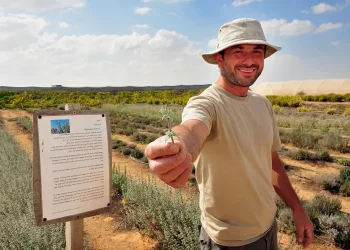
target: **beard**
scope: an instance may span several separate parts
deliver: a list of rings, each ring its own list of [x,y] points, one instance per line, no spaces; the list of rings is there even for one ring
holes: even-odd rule
[[[225,60],[223,66],[220,70],[221,75],[225,80],[226,82],[233,86],[245,87],[249,87],[254,84],[257,79],[261,74],[262,70],[263,69],[259,70],[259,66],[255,64],[248,66],[243,64],[237,65],[233,68],[235,69],[233,71],[229,66]],[[240,67],[247,68],[254,68],[256,69],[256,73],[253,79],[243,79],[238,77],[234,72],[240,68]]]

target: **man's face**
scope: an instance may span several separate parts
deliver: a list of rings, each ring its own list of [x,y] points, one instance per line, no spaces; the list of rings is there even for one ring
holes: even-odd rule
[[[223,58],[220,54],[216,55],[217,62],[219,66],[222,77],[231,85],[243,87],[248,87],[254,84],[256,80],[260,75],[264,67],[265,47],[264,45],[246,44],[241,45],[233,46],[225,50]]]

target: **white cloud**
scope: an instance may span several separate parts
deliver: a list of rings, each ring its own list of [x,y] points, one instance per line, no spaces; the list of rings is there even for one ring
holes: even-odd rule
[[[32,44],[37,42],[40,38],[39,33],[47,26],[47,22],[44,19],[24,14],[9,14],[0,16],[0,51],[9,51],[14,50],[25,49],[29,48]]]
[[[135,9],[135,13],[140,15],[144,15],[150,12],[151,10],[151,8],[147,7],[142,7],[144,8],[139,8]]]
[[[329,5],[330,4],[321,3],[319,4],[311,7],[311,8],[314,14],[321,14],[327,12],[333,12],[337,10],[337,7]]]
[[[86,0],[1,0],[0,3],[0,9],[16,9],[28,11],[33,12],[41,12],[55,9],[74,8],[81,8],[85,6],[86,4]]]
[[[236,7],[249,4],[255,2],[260,2],[263,0],[233,0],[235,1],[231,4],[235,7]]]
[[[61,22],[57,25],[61,28],[68,28],[70,25],[68,23],[64,22]]]
[[[217,45],[217,39],[211,39],[208,43],[208,47],[213,50],[216,49]]]
[[[137,24],[132,27],[134,28],[145,29],[149,29],[150,28],[148,24]]]
[[[305,14],[309,14],[310,12],[306,10],[302,10],[301,13]]]
[[[325,24],[321,24],[315,31],[316,35],[318,33],[322,33],[330,30],[342,28],[340,27],[344,26],[340,23],[323,23]]]
[[[285,19],[273,19],[266,21],[262,21],[261,24],[266,35],[267,34],[273,34],[282,36],[286,36],[299,35],[310,33],[315,29],[314,25],[308,20],[296,20],[296,19],[291,22],[289,22]]]
[[[141,0],[141,2],[148,3],[154,1],[152,0]]]
[[[331,42],[331,45],[335,46],[339,45],[339,41],[333,41],[335,42]]]

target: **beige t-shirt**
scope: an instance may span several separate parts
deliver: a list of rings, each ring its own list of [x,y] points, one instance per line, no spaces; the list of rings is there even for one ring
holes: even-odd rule
[[[239,97],[231,94],[215,83],[198,96],[192,97],[184,109],[182,116],[182,122],[193,119],[199,120],[205,123],[210,132],[195,163],[196,169],[196,176],[200,192],[201,224],[212,240],[218,244],[225,246],[240,246],[248,244],[260,238],[272,226],[276,212],[275,202],[276,196],[272,183],[272,163],[271,152],[279,151],[281,147],[280,140],[271,105],[267,98],[250,91],[247,97]]]

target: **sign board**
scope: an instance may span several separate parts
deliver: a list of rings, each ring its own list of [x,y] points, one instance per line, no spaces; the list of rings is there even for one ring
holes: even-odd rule
[[[43,225],[74,220],[103,213],[110,211],[111,197],[111,171],[112,167],[109,113],[105,111],[78,111],[55,111],[35,111],[33,118],[33,183],[35,216],[37,225]]]

